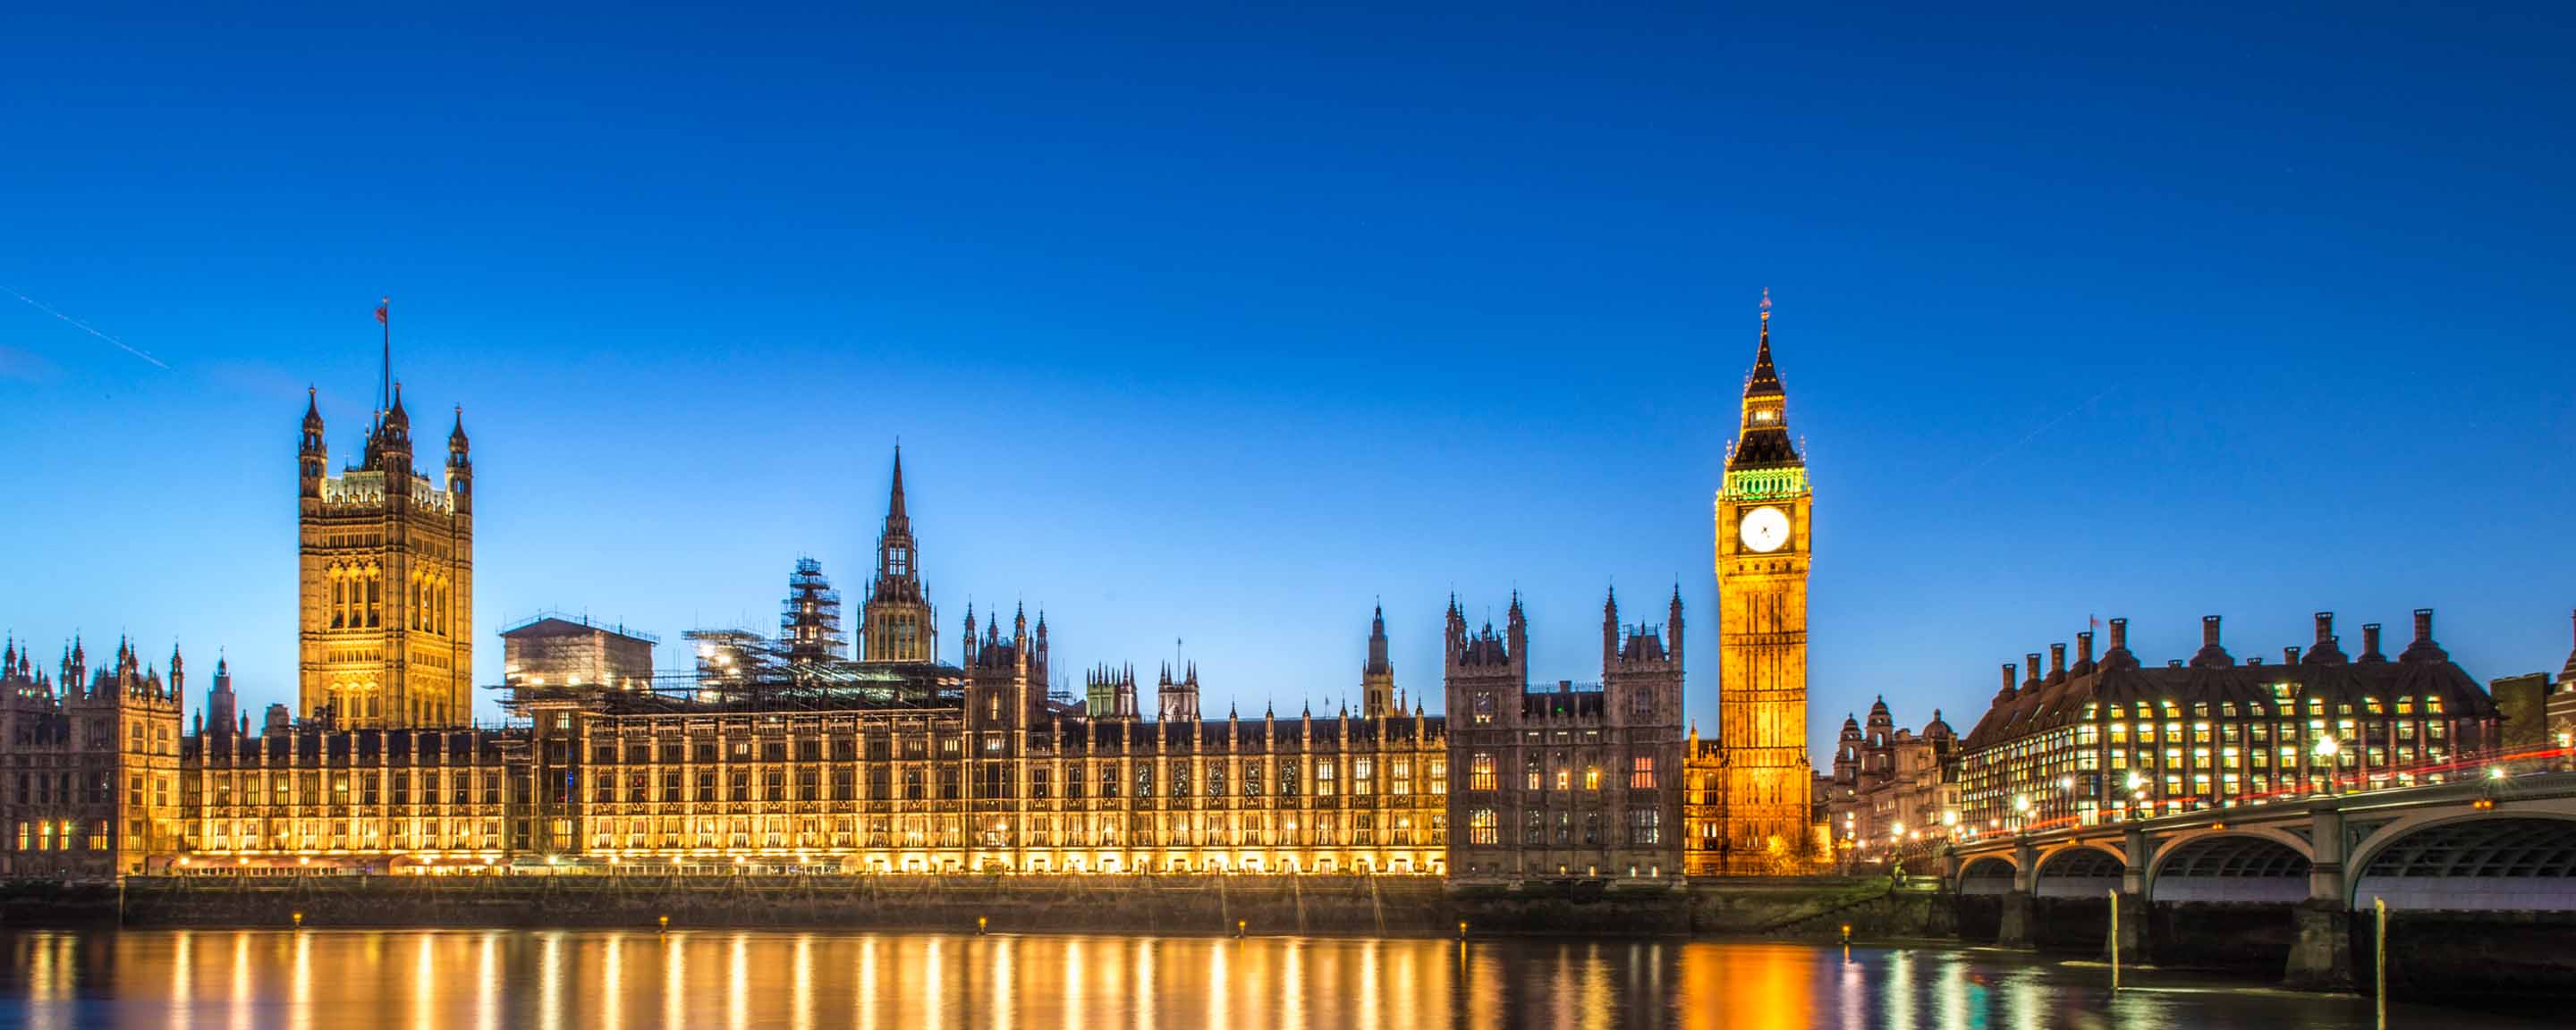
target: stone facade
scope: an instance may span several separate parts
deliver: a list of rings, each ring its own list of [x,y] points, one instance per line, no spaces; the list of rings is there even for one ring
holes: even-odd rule
[[[0,653],[0,739],[8,749],[0,769],[0,877],[91,878],[143,871],[148,856],[167,853],[180,845],[180,701],[184,684],[184,663],[174,647],[169,678],[144,665],[131,645],[121,641],[112,664],[91,673],[83,646],[74,640],[49,678],[12,639]]]
[[[1676,591],[1664,626],[1620,626],[1614,595],[1604,606],[1602,683],[1578,690],[1570,681],[1532,691],[1527,680],[1527,624],[1519,597],[1513,596],[1502,635],[1489,623],[1472,636],[1454,597],[1447,615],[1445,680],[1450,756],[1465,782],[1453,783],[1448,803],[1450,873],[1456,878],[1598,878],[1679,876],[1682,870],[1683,808],[1681,699],[1682,609]]]
[[[2079,634],[2072,667],[2063,644],[2053,645],[2044,671],[2039,652],[2027,654],[2020,675],[2007,663],[1993,705],[1962,741],[1959,773],[1962,838],[2168,814],[2249,800],[2435,782],[2481,774],[2475,759],[2499,743],[2499,714],[2488,694],[2432,638],[2433,611],[2418,609],[2413,640],[2394,661],[2381,653],[2379,626],[2365,625],[2361,654],[2348,658],[2334,632],[2332,612],[2317,612],[2312,646],[2286,649],[2279,665],[2234,659],[2221,644],[2219,616],[2204,617],[2202,646],[2189,660],[2146,666],[2127,648],[2127,619],[2109,619],[2109,648],[2096,662],[2091,632]]]
[[[1944,771],[1957,760],[1957,737],[1938,711],[1920,733],[1897,727],[1883,698],[1873,704],[1865,727],[1858,719],[1846,717],[1828,782],[1825,822],[1839,855],[1867,862],[1902,857],[1927,857],[1959,819],[1956,784]]]
[[[329,471],[323,418],[310,394],[299,446],[299,716],[347,727],[394,728],[460,726],[472,719],[472,468],[460,410],[449,438],[444,478],[436,482],[414,470],[410,423],[396,383],[389,404],[370,427],[361,462],[336,473]]]

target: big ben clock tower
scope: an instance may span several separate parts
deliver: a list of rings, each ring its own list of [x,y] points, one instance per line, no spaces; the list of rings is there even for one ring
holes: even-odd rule
[[[1715,574],[1719,591],[1720,751],[1722,766],[1719,839],[1729,872],[1783,871],[1793,868],[1806,846],[1811,773],[1806,754],[1806,640],[1811,496],[1804,463],[1786,427],[1784,388],[1773,364],[1768,327],[1770,302],[1766,290],[1762,304],[1760,344],[1743,396],[1739,434],[1728,454],[1723,487],[1715,498]]]

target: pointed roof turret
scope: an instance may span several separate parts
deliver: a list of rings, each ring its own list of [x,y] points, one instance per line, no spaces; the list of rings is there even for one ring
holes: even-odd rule
[[[390,427],[400,427],[407,430],[409,422],[402,400],[400,381],[393,383],[391,405],[385,416],[385,426]]]
[[[1727,466],[1730,470],[1751,467],[1791,467],[1803,464],[1786,426],[1785,390],[1774,363],[1769,336],[1770,303],[1767,288],[1764,293],[1756,358],[1752,372],[1747,377],[1740,415],[1739,434],[1728,455]]]
[[[1768,329],[1771,303],[1766,286],[1763,292],[1760,313],[1760,329],[1756,361],[1752,372],[1747,381],[1746,397],[1783,394],[1784,388],[1773,362]]]
[[[468,436],[462,425],[462,411],[461,404],[454,407],[454,421],[449,440],[449,444],[452,451],[463,451],[467,449],[469,444]]]
[[[316,388],[308,385],[308,407],[302,422],[304,428],[309,432],[319,432],[323,426],[323,420],[318,411],[318,394]]]
[[[2562,669],[2559,679],[2562,684],[2576,684],[2576,649],[2571,649],[2568,659]],[[2571,611],[2571,621],[2576,623],[2576,611]]]

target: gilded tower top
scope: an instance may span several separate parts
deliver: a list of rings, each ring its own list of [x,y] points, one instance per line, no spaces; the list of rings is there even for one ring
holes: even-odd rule
[[[1785,389],[1774,363],[1769,333],[1770,301],[1766,288],[1761,304],[1759,337],[1754,367],[1747,379],[1741,409],[1739,435],[1729,451],[1727,470],[1800,468],[1804,462],[1786,428]]]

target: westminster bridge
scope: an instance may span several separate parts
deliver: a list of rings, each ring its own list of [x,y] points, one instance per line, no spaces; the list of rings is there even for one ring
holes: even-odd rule
[[[2208,809],[2119,822],[2038,828],[1955,845],[1942,862],[1953,927],[1964,940],[2067,953],[2108,953],[2115,924],[2122,962],[2279,972],[2290,987],[2344,989],[2370,981],[2381,905],[2388,911],[2391,983],[2457,992],[2563,990],[2576,983],[2576,772],[2550,771]]]

